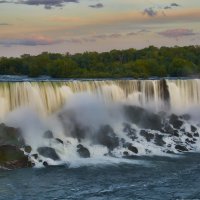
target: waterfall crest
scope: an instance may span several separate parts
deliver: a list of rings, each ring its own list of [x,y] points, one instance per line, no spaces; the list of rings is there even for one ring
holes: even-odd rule
[[[95,81],[76,81],[54,82],[6,82],[0,83],[0,106],[1,104],[0,115],[1,118],[14,109],[24,106],[31,106],[43,115],[47,115],[58,110],[71,96],[77,93],[84,92],[97,95],[98,98],[102,98],[106,103],[114,101],[115,102],[121,102],[133,105],[137,105],[143,107],[153,107],[153,109],[157,111],[167,109],[170,104],[171,110],[184,109],[188,108],[191,106],[200,106],[200,80],[196,79],[192,79],[190,80],[117,80]]]

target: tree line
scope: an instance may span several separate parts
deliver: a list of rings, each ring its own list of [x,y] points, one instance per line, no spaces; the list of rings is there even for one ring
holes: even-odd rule
[[[113,50],[109,52],[101,52],[103,53],[91,52],[78,53],[72,55],[68,53],[64,54],[43,52],[39,55],[33,56],[25,54],[18,58],[12,57],[9,58],[5,57],[0,57],[0,75],[26,75],[30,77],[36,77],[44,75],[50,76],[54,78],[126,78],[124,77],[135,78],[160,77],[165,77],[169,76],[171,77],[200,76],[200,46],[172,47],[163,47],[159,48],[152,46],[148,46],[150,47],[139,50],[133,49],[133,48],[125,50]]]

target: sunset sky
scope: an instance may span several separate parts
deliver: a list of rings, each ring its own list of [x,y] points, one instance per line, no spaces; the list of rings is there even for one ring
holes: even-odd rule
[[[134,48],[139,49],[150,45],[159,46],[169,46],[200,45],[200,0],[177,0],[173,1],[167,0],[0,0],[0,56],[18,56],[26,53],[33,54],[38,54],[44,51],[65,53],[68,52],[73,53],[87,51],[96,51],[100,52],[115,49],[119,49]]]

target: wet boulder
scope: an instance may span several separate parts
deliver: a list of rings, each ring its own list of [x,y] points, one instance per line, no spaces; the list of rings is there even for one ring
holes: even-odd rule
[[[155,134],[155,140],[154,141],[156,145],[160,146],[164,146],[166,143],[163,139],[164,136],[163,135]]]
[[[195,144],[195,141],[192,140],[188,138],[185,140],[186,144]]]
[[[194,133],[194,137],[199,137],[199,133]]]
[[[161,130],[162,128],[162,121],[160,116],[142,108],[141,107],[133,106],[127,105],[129,106],[123,106],[125,115],[129,121],[137,125],[142,128],[156,130]]]
[[[69,128],[70,125],[70,132],[72,137],[77,139],[79,143],[80,141],[86,137],[88,132],[89,132],[89,127],[84,125],[77,120],[78,117],[76,112],[75,111],[71,109],[67,109],[59,114],[59,118],[62,123],[63,127],[67,134],[68,134]]]
[[[196,132],[197,130],[197,128],[195,126],[191,125],[191,130],[192,132]]]
[[[78,145],[77,146],[77,151],[80,157],[85,158],[89,158],[90,157],[90,153],[88,149],[82,145],[80,144]]]
[[[126,151],[124,151],[123,154],[125,156],[129,156],[129,153]]]
[[[49,158],[56,161],[59,160],[60,160],[60,158],[56,152],[55,149],[54,149],[50,147],[39,147],[37,150],[39,154],[43,156],[44,157]]]
[[[0,145],[13,145],[19,147],[21,147],[25,145],[24,140],[21,133],[20,129],[15,128],[6,126],[5,124],[0,124]]]
[[[45,161],[44,160],[43,165],[44,167],[48,167],[50,165]]]
[[[38,154],[33,154],[31,155],[34,159],[38,159]]]
[[[138,153],[138,149],[131,144],[128,145],[128,150],[136,154]]]
[[[26,153],[30,153],[32,150],[31,146],[26,146],[25,145],[24,150]]]
[[[24,152],[17,147],[12,145],[3,145],[1,146],[0,147],[0,166],[2,166],[6,168],[12,169],[21,168],[31,167],[34,165],[29,161],[28,156],[24,155]]]
[[[110,125],[103,125],[105,126],[100,127],[99,131],[98,131],[96,139],[99,144],[106,146],[109,150],[113,150],[115,148],[119,146],[119,139],[116,135],[114,131]]]
[[[193,138],[192,134],[190,133],[186,133],[186,134],[189,138]]]
[[[171,135],[174,135],[174,131],[176,131],[171,127],[173,126],[169,126],[171,125],[167,123],[164,124],[163,132]]]
[[[61,139],[57,138],[55,138],[56,141],[61,144],[65,144],[64,143]]]
[[[174,130],[173,132],[173,136],[178,137],[179,137],[179,133],[178,130]]]
[[[182,122],[177,115],[173,114],[169,117],[169,122],[174,128],[179,129],[180,129],[183,124],[183,120]]]
[[[123,132],[125,132],[129,138],[131,138],[133,141],[138,138],[136,132],[136,130],[132,128],[131,129],[131,125],[126,123],[124,123],[124,127]]]
[[[145,130],[141,130],[140,133],[141,137],[142,136],[149,142],[154,138],[154,134],[150,133],[149,132]]]
[[[184,146],[180,145],[176,145],[175,148],[176,150],[180,152],[185,152],[189,150]]]

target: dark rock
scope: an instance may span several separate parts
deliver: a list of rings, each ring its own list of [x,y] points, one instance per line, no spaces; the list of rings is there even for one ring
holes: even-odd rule
[[[199,137],[199,133],[194,133],[194,137]]]
[[[163,141],[163,135],[155,134],[155,144],[159,146],[162,146],[166,144],[167,143]]]
[[[98,131],[96,139],[98,143],[103,145],[107,147],[109,150],[113,150],[115,148],[119,146],[119,139],[114,132],[112,128],[112,127],[109,126],[109,125],[105,125],[99,128],[101,129]]]
[[[178,137],[179,137],[179,133],[178,130],[174,130],[173,132],[173,136]]]
[[[162,124],[160,116],[155,114],[140,107],[132,106],[128,105],[130,106],[124,106],[124,109],[125,115],[128,119],[131,122],[141,127],[142,128],[156,130],[161,130],[162,126]]]
[[[161,98],[164,103],[165,101],[165,109],[169,109],[170,107],[170,96],[169,92],[168,85],[165,79],[161,79],[163,80],[160,80],[160,92],[159,90]]]
[[[24,152],[17,147],[16,146],[8,145],[4,145],[0,146],[0,166],[2,166],[11,169],[22,168],[31,167],[34,165],[29,161],[28,156],[24,155]]]
[[[133,141],[138,138],[136,132],[136,130],[132,128],[131,128],[130,124],[124,123],[124,127],[123,132],[127,133],[127,137],[128,135],[130,139],[131,138]]]
[[[57,138],[54,139],[59,143],[64,144],[64,143],[61,139]]]
[[[132,145],[131,144],[128,146],[128,150],[133,152],[134,153],[138,154],[136,153],[138,153],[138,149]]]
[[[14,127],[9,127],[4,124],[0,124],[0,145],[13,145],[19,147],[21,147],[25,145],[24,140],[21,133],[20,129],[12,128]]]
[[[164,126],[164,131],[162,132],[166,132],[165,133],[173,135],[174,131],[174,130],[167,122]]]
[[[85,147],[81,144],[79,144],[78,143],[77,148],[80,148],[78,149]]]
[[[169,119],[169,123],[173,125],[174,128],[179,129],[180,129],[183,124],[183,121],[179,120],[178,116],[174,114],[172,114]]]
[[[83,146],[84,145],[79,144],[78,146],[77,144],[77,152],[79,153],[80,157],[85,158],[89,158],[90,157],[90,153],[88,149]]]
[[[186,135],[190,138],[192,138],[193,137],[191,133],[186,133]]]
[[[24,150],[26,153],[30,153],[32,150],[31,146],[26,146],[25,145]]]
[[[150,133],[149,132],[145,130],[141,130],[140,133],[140,135],[144,137],[144,139],[145,137],[148,142],[149,142],[154,138],[154,134]]]
[[[53,160],[60,160],[60,159],[55,150],[56,149],[54,149],[50,147],[39,147],[37,150],[39,154],[43,156],[44,157],[49,158]]]
[[[46,167],[50,165],[45,161],[44,160],[43,165]]]
[[[130,154],[126,151],[123,152],[124,156],[128,156]]]
[[[188,138],[184,141],[188,144],[195,144],[195,141],[191,140],[189,140]]]
[[[196,132],[197,130],[197,128],[195,126],[191,125],[191,130],[192,132]]]
[[[35,158],[33,159],[38,159],[38,154],[33,154],[31,156]]]
[[[175,148],[177,150],[181,152],[184,152],[189,150],[184,146],[180,145],[176,145]]]
[[[48,139],[52,139],[53,138],[53,134],[52,131],[49,130],[45,132],[43,136],[44,138]]]
[[[70,132],[72,137],[76,138],[78,141],[79,142],[86,137],[88,132],[90,131],[89,128],[90,127],[85,126],[78,121],[77,118],[78,117],[76,112],[74,110],[70,109],[68,109],[58,115],[60,116],[58,116],[63,125],[63,127],[68,133],[69,127],[69,122],[72,126],[70,128]],[[67,121],[68,123],[65,122]]]
[[[173,154],[174,154],[174,152],[170,150],[167,150],[166,153]]]

